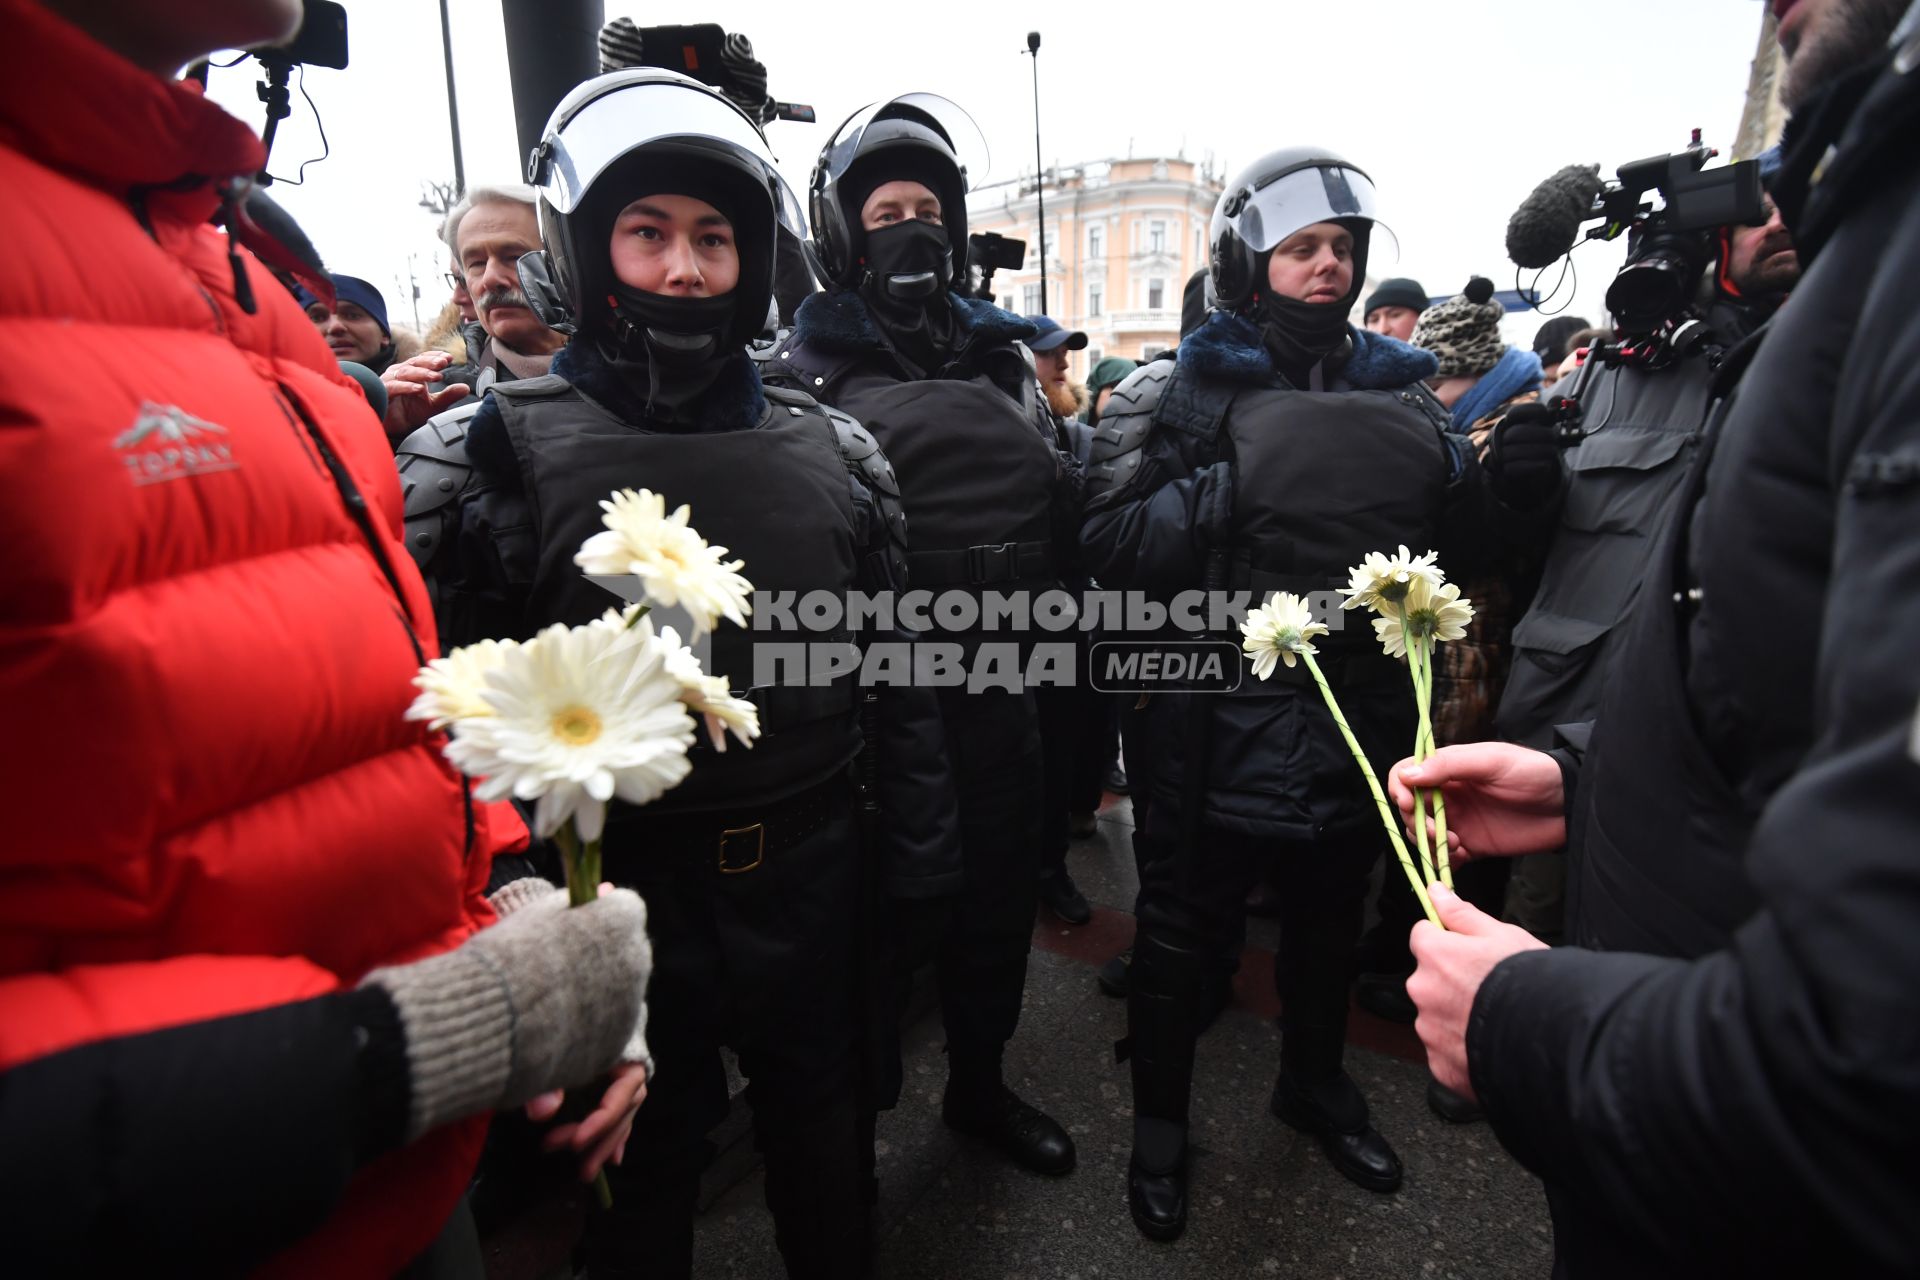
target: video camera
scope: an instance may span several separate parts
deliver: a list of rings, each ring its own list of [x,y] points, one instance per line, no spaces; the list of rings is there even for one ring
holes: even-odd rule
[[[1764,217],[1759,165],[1749,160],[1703,172],[1706,162],[1720,153],[1702,142],[1700,129],[1694,129],[1687,149],[1620,165],[1615,182],[1601,181],[1597,166],[1564,168],[1537,187],[1509,221],[1507,244],[1510,258],[1521,267],[1546,268],[1565,255],[1579,239],[1610,240],[1628,234],[1628,257],[1606,293],[1606,305],[1628,338],[1654,338],[1682,320],[1712,254],[1714,233],[1721,226],[1757,223]],[[1644,198],[1652,191],[1661,195],[1660,208]],[[1597,217],[1601,221],[1581,234],[1581,224]]]

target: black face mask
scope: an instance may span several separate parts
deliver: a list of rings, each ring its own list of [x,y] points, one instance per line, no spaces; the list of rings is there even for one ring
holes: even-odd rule
[[[668,417],[697,398],[715,381],[728,354],[726,335],[734,317],[736,300],[732,293],[711,297],[673,297],[637,290],[616,280],[611,286],[615,320],[612,353],[619,367],[645,365],[648,409]]]
[[[866,275],[860,289],[875,319],[897,353],[926,373],[935,371],[948,360],[954,336],[954,321],[946,290],[951,277],[951,250],[945,229],[938,224],[916,219],[867,232]]]
[[[945,293],[952,274],[952,254],[947,232],[941,224],[914,219],[866,232],[866,264],[879,293],[891,301],[916,305]]]

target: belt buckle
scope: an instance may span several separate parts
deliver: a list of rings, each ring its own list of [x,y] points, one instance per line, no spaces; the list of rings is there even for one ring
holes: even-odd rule
[[[764,860],[765,830],[763,823],[755,823],[745,827],[724,829],[719,837],[717,866],[720,873],[724,875],[742,874],[757,869]],[[729,847],[733,837],[752,837],[755,851],[752,860],[744,864],[736,864],[729,859]]]
[[[967,548],[969,576],[973,583],[980,584],[1013,579],[1018,573],[1017,542],[977,545]]]

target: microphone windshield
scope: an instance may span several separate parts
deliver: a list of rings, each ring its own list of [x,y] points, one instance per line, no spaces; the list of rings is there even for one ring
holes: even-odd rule
[[[1582,224],[1591,215],[1593,202],[1603,187],[1598,164],[1563,168],[1539,184],[1513,214],[1507,230],[1506,245],[1510,260],[1522,268],[1543,268],[1551,265],[1572,249]]]

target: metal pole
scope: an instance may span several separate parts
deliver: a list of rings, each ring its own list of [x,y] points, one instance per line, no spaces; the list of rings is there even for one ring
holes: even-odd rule
[[[448,0],[440,0],[440,15],[442,28],[443,50],[456,200],[465,193],[464,172],[451,40]]]
[[[1037,67],[1037,56],[1041,41],[1040,33],[1034,31],[1027,34],[1028,51],[1033,60],[1034,108],[1036,159],[1036,194],[1040,249],[1040,314],[1048,314],[1047,263],[1047,245],[1044,215],[1044,173],[1042,163]]]

